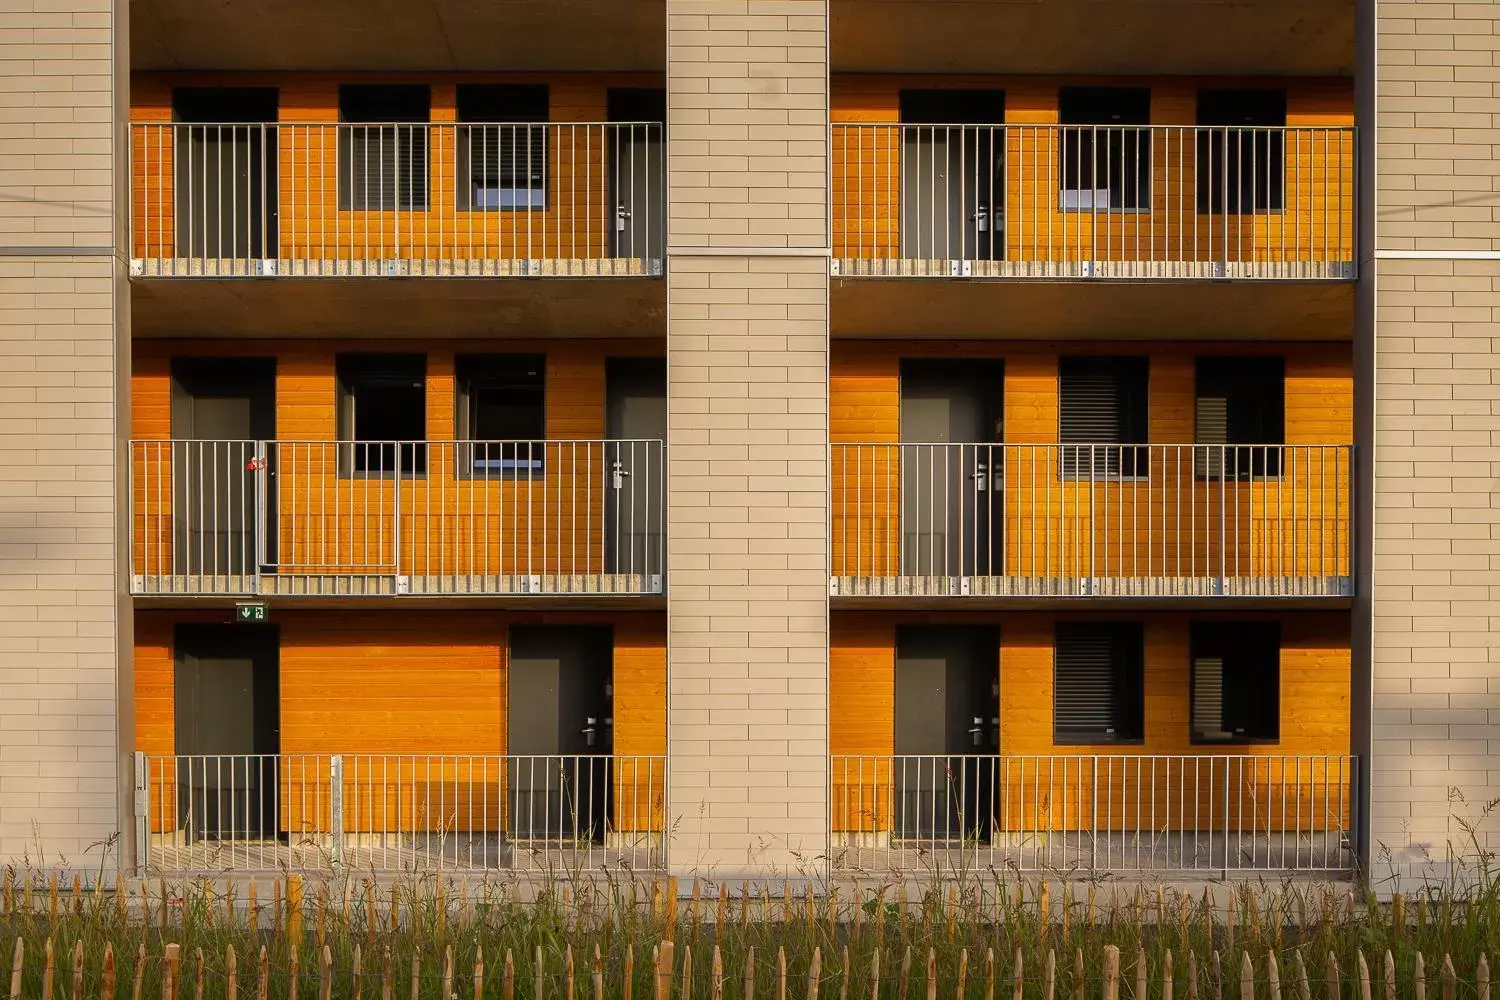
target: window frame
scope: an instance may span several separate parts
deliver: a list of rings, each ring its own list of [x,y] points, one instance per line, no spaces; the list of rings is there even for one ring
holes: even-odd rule
[[[547,380],[546,355],[538,353],[475,353],[455,355],[455,424],[458,452],[455,468],[456,478],[486,481],[525,481],[545,477],[547,470]],[[507,364],[519,367],[535,365],[539,376],[537,408],[542,434],[536,438],[478,439],[473,434],[475,415],[472,405],[475,379],[496,378],[503,373]],[[484,449],[483,461],[489,461],[489,445],[501,445],[500,463],[508,463],[495,470],[480,470],[474,467]],[[508,443],[531,443],[527,458],[519,458],[520,449],[515,449],[510,458],[506,458],[503,446]]]
[[[1189,699],[1188,726],[1189,744],[1195,746],[1274,746],[1281,742],[1281,655],[1284,647],[1281,623],[1276,621],[1233,621],[1207,620],[1191,622],[1188,658]],[[1236,684],[1234,691],[1247,690],[1261,694],[1256,710],[1269,711],[1270,735],[1261,732],[1236,735],[1236,730],[1224,724],[1224,708],[1230,704],[1241,704],[1240,699],[1225,697],[1224,693],[1229,687],[1224,676],[1230,668],[1231,658],[1223,655],[1223,651],[1235,651],[1236,669],[1255,671],[1248,683],[1242,680]],[[1204,647],[1220,650],[1220,725],[1227,736],[1201,736],[1196,723],[1198,695],[1198,660],[1211,658],[1203,653]],[[1270,653],[1269,663],[1254,665],[1248,663],[1251,657]],[[1204,634],[1211,629],[1221,630],[1220,634],[1209,638]],[[1264,683],[1268,672],[1274,683]]]
[[[1150,87],[1066,86],[1058,90],[1059,126],[1057,189],[1057,211],[1062,214],[1105,214],[1116,215],[1149,214],[1153,211],[1155,134],[1150,125]],[[1090,121],[1082,119],[1103,117],[1099,114],[1069,113],[1068,100],[1090,98],[1101,103],[1112,90],[1122,106],[1144,97],[1144,114],[1139,107],[1128,117],[1144,117],[1144,121]],[[1127,148],[1134,144],[1135,172],[1126,174]],[[1109,192],[1105,205],[1095,204],[1092,194],[1102,190]],[[1081,198],[1069,205],[1068,195],[1090,192],[1091,196],[1086,205]],[[1114,171],[1117,162],[1122,184],[1116,187]],[[1100,188],[1097,182],[1102,168],[1107,186]],[[1077,173],[1076,182],[1070,186],[1068,178]],[[1145,170],[1138,169],[1144,156]]]
[[[1284,449],[1286,445],[1286,362],[1282,356],[1201,355],[1194,358],[1194,476],[1202,482],[1246,482],[1279,480],[1284,474]],[[1234,410],[1238,398],[1241,402],[1274,384],[1280,387],[1275,399],[1275,421],[1279,423],[1279,441],[1236,441]],[[1224,387],[1221,394],[1225,401],[1225,442],[1202,441],[1201,400],[1219,397],[1205,394],[1205,381],[1219,380]],[[1216,471],[1209,460],[1213,453],[1198,450],[1198,446],[1209,447],[1222,444],[1230,461]],[[1235,375],[1253,374],[1236,382]],[[1211,380],[1205,380],[1205,369],[1210,369]],[[1223,367],[1221,371],[1211,371],[1215,367]]]
[[[429,469],[429,450],[427,441],[428,367],[427,355],[413,352],[340,352],[335,355],[337,468],[338,477],[345,479],[425,479]],[[422,405],[419,409],[422,434],[410,439],[400,438],[363,441],[357,437],[358,417],[358,391],[361,378],[368,378],[383,365],[396,368],[395,358],[410,362],[420,359]],[[397,457],[405,457],[398,468],[358,468],[360,456],[367,456],[372,445],[378,447],[383,456],[389,449],[394,467]],[[397,378],[394,372],[384,377]]]
[[[1287,213],[1287,91],[1283,88],[1200,88],[1196,93],[1195,190],[1195,213],[1210,216],[1240,216],[1283,215]],[[1259,169],[1257,135],[1265,135],[1265,202],[1257,204]],[[1263,100],[1265,107],[1243,106],[1235,109],[1232,95],[1255,95]],[[1231,145],[1231,136],[1242,137],[1247,130],[1252,135],[1248,155],[1242,141]],[[1220,157],[1218,170],[1223,183],[1215,185],[1215,155]],[[1258,118],[1280,118],[1277,124],[1245,120]],[[1280,103],[1270,114],[1263,113],[1272,103]],[[1225,187],[1229,180],[1237,181],[1232,187]],[[1248,183],[1244,172],[1248,161]],[[1235,116],[1242,121],[1228,121]]]
[[[1052,738],[1054,746],[1120,746],[1143,745],[1145,741],[1145,646],[1144,623],[1137,621],[1086,621],[1059,621],[1054,625],[1053,646]],[[1110,663],[1112,685],[1111,704],[1116,730],[1125,729],[1123,733],[1094,732],[1077,729],[1064,729],[1060,727],[1058,706],[1063,640],[1067,631],[1083,636],[1108,635],[1115,654],[1123,652],[1124,658]],[[1122,696],[1131,703],[1120,704]]]
[[[1150,480],[1150,412],[1151,358],[1147,355],[1066,355],[1058,358],[1058,479],[1062,482],[1144,482]],[[1137,437],[1142,440],[1098,441],[1071,441],[1065,428],[1068,370],[1068,366],[1110,368],[1110,374],[1122,374],[1118,394],[1116,420],[1124,429],[1118,432],[1123,436]],[[1102,445],[1118,449],[1118,468],[1110,472],[1110,452],[1106,451],[1101,455],[1085,454],[1090,445]],[[1120,389],[1138,390],[1140,412],[1132,413],[1136,408],[1135,397]],[[1130,384],[1138,377],[1139,387]],[[1072,372],[1076,376],[1087,372]]]
[[[431,208],[431,86],[415,84],[340,84],[338,88],[339,120],[336,145],[336,203],[340,212],[425,212]],[[371,203],[367,177],[362,192],[354,188],[356,136],[363,143],[374,141],[380,157],[384,157],[387,142],[395,159],[395,170],[399,170],[404,156],[410,161],[410,173],[414,178],[420,172],[420,184],[393,187],[389,204],[382,186]],[[389,98],[399,106],[398,92],[406,91],[412,107],[387,115],[377,115],[360,107],[363,102],[376,103],[374,91],[387,90]],[[425,92],[426,113],[417,113],[418,92]]]
[[[551,204],[551,185],[553,177],[552,132],[550,128],[550,87],[546,84],[459,84],[456,90],[456,127],[454,165],[455,210],[463,212],[546,212]],[[497,164],[493,191],[524,191],[531,197],[524,203],[505,203],[501,198],[494,204],[481,204],[473,169],[474,137],[478,131],[487,157],[489,143],[487,132],[495,130]],[[464,105],[486,104],[491,106],[512,104],[522,109],[477,115]],[[514,153],[523,138],[526,145],[526,170],[519,169]],[[502,170],[507,137],[512,151],[510,174]],[[503,182],[523,176],[527,179],[524,185]],[[537,103],[527,109],[528,100]]]

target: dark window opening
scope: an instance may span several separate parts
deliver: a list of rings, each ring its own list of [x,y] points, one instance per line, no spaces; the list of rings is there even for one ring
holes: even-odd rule
[[[1062,87],[1059,93],[1059,121],[1063,127],[1060,146],[1061,207],[1065,211],[1121,211],[1149,209],[1151,201],[1151,134],[1148,128],[1131,128],[1150,124],[1150,88],[1120,87]]]
[[[340,471],[342,475],[365,474],[421,475],[426,473],[426,357],[420,354],[339,354],[336,359],[339,398],[338,431],[341,442]]]
[[[279,90],[273,87],[174,87],[172,91],[173,115],[174,121],[182,123],[223,124],[276,123],[278,114]]]
[[[525,477],[543,473],[545,465],[545,358],[541,355],[461,355],[456,358],[458,426],[465,441],[460,458],[460,475]]]
[[[1150,465],[1147,447],[1129,447],[1146,442],[1148,435],[1149,358],[1132,356],[1128,357],[1067,357],[1060,359],[1060,470],[1065,479],[1144,477]]]
[[[1201,357],[1196,364],[1195,444],[1235,446],[1221,449],[1198,449],[1198,477],[1242,479],[1281,475],[1282,448],[1285,440],[1285,366],[1282,358]]]
[[[1060,744],[1098,744],[1138,741],[1144,737],[1143,661],[1144,657],[1143,626],[1139,623],[1061,623],[1056,626],[1054,658],[1054,742]]]
[[[1286,97],[1285,90],[1201,90],[1197,99],[1197,205],[1199,213],[1222,214],[1247,214],[1278,211],[1284,209]]]
[[[1275,742],[1279,737],[1279,671],[1281,640],[1279,624],[1274,622],[1194,622],[1191,635],[1191,739],[1193,743],[1232,743]]]
[[[340,85],[339,94],[338,198],[340,210],[426,210],[428,203],[430,88],[418,85]]]
[[[459,210],[545,210],[548,196],[549,135],[545,124],[529,125],[524,123],[546,123],[549,118],[549,88],[545,85],[458,85],[457,89],[458,145],[457,156]]]

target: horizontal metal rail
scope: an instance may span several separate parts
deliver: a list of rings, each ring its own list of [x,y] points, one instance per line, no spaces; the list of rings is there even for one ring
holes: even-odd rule
[[[1352,448],[1340,445],[930,444],[873,443],[831,445],[832,593],[844,596],[970,595],[1004,597],[1113,596],[1349,596],[1352,592]]]
[[[139,594],[343,595],[424,594],[661,593],[664,579],[664,443],[659,440],[529,441],[274,441],[144,440],[130,442],[132,589]]]
[[[156,755],[136,753],[136,792],[142,864],[149,873],[298,870],[324,870],[334,866],[377,871],[522,869],[561,874],[620,866],[638,869],[661,866],[666,764],[663,757],[598,755],[388,755],[384,754]]]
[[[831,769],[832,858],[835,871],[980,869],[995,868],[1090,873],[1121,872],[1347,872],[1355,862],[1350,836],[1358,759],[1349,755],[1048,755],[834,756]]]
[[[132,275],[155,277],[301,276],[620,276],[661,274],[665,226],[665,150],[661,123],[485,123],[423,124],[388,123],[132,124]]]
[[[897,276],[1348,279],[1355,277],[1355,132],[1354,128],[951,124],[834,124],[831,136],[834,262],[839,275]]]

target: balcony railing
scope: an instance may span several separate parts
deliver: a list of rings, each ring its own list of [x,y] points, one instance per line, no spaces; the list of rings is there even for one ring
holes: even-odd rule
[[[665,759],[651,756],[575,755],[529,756],[318,754],[163,756],[135,754],[135,792],[143,868],[151,874],[344,869],[385,871],[526,869],[556,874],[621,866],[637,869],[661,866],[665,803]]]
[[[255,276],[621,276],[662,274],[665,213],[664,131],[660,123],[446,124],[132,124],[132,274],[137,276],[206,277]]]
[[[832,591],[836,596],[1143,597],[1343,597],[1352,594],[1351,543],[1351,447],[1330,445],[1136,445],[879,444],[832,445]]]
[[[132,592],[145,595],[358,596],[362,595],[661,594],[664,577],[664,444],[657,440],[438,442],[153,440],[130,443]]]
[[[1123,756],[1067,755],[834,756],[831,771],[832,858],[835,871],[1022,869],[1085,873],[1136,872],[1348,872],[1356,859],[1350,835],[1359,759],[1351,756],[1221,755]]]
[[[1164,126],[958,125],[837,124],[832,129],[834,265],[843,276],[898,276],[1167,279],[1208,278],[1347,279],[1355,276],[1355,131],[1351,128],[1277,128]]]

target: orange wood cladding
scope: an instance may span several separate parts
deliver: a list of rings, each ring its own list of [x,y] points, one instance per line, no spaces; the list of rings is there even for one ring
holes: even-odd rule
[[[661,356],[664,345],[625,340],[587,341],[257,341],[201,340],[189,342],[147,340],[135,342],[132,377],[132,438],[158,441],[171,437],[171,361],[173,357],[275,358],[276,364],[276,436],[281,442],[331,442],[337,437],[337,354],[350,350],[427,354],[426,429],[430,441],[455,439],[455,356],[490,352],[543,354],[546,358],[545,427],[548,440],[597,441],[606,434],[606,367],[608,358]],[[401,538],[420,539],[446,530],[441,573],[513,572],[529,554],[538,567],[545,561],[578,572],[601,572],[606,467],[602,449],[577,446],[575,462],[564,451],[541,482],[457,479],[452,449],[430,449],[429,488],[403,491]],[[335,543],[356,530],[362,538],[394,539],[390,481],[346,492],[338,522],[306,515],[306,503],[334,493],[339,483],[335,448],[300,446],[302,457],[279,468],[279,547],[283,555],[351,550]],[[170,572],[173,525],[170,453],[157,450],[134,454],[133,560],[138,572]],[[580,526],[578,531],[553,529],[531,549],[515,543],[513,522],[502,523],[502,511],[515,511],[529,491],[567,499],[550,511]],[[437,556],[407,544],[399,571],[420,574],[438,572]],[[349,570],[300,557],[282,571],[337,572]]]
[[[1006,133],[1007,258],[1030,260],[1075,259],[1087,246],[1091,260],[1133,259],[1150,240],[1179,248],[1178,259],[1200,260],[1227,253],[1228,260],[1315,259],[1353,260],[1354,134],[1294,131],[1287,140],[1285,210],[1214,218],[1196,213],[1193,139],[1178,132],[1156,132],[1152,160],[1166,168],[1153,173],[1151,202],[1166,211],[1109,214],[1093,219],[1057,207],[1059,149],[1054,132],[1024,127],[1059,123],[1059,87],[1077,85],[1151,87],[1151,125],[1194,126],[1198,88],[1285,88],[1288,128],[1331,129],[1354,125],[1353,82],[1343,79],[1145,78],[835,75],[831,85],[834,257],[891,258],[902,257],[899,215],[901,147],[898,130],[865,130],[840,126],[899,123],[901,89],[997,89],[1005,92],[1005,122],[984,123],[1021,126]]]
[[[830,644],[830,754],[884,757],[894,754],[894,668],[898,625],[980,624],[999,625],[1000,754],[1008,756],[1042,755],[1131,757],[1147,755],[1338,755],[1350,753],[1350,621],[1347,613],[1226,613],[1148,614],[960,613],[899,615],[847,612],[833,615]],[[1053,741],[1053,641],[1057,621],[1144,621],[1144,738],[1138,746],[1060,746]],[[1271,745],[1193,745],[1190,740],[1189,640],[1191,621],[1274,620],[1281,622],[1280,739]],[[885,800],[881,775],[867,768],[857,781],[834,776],[835,829],[870,829],[870,815],[853,815]],[[1282,775],[1274,761],[1255,773],[1262,784],[1277,786]],[[1022,778],[1012,774],[1009,801],[1022,802]],[[1307,830],[1310,794],[1304,791],[1300,823]],[[1124,769],[1116,769],[1114,786],[1122,785]],[[1217,791],[1202,789],[1207,799]],[[1350,806],[1346,790],[1342,808]]]
[[[277,148],[279,256],[284,259],[414,256],[425,258],[595,258],[607,255],[604,239],[615,218],[609,199],[605,131],[597,129],[576,136],[551,132],[548,209],[536,211],[456,211],[454,192],[456,132],[433,129],[427,171],[429,182],[429,211],[355,211],[339,209],[337,131],[328,125],[339,122],[338,86],[342,83],[430,84],[432,124],[453,123],[457,118],[456,85],[468,83],[548,84],[550,122],[604,123],[609,88],[661,88],[662,78],[653,74],[365,74],[133,73],[130,120],[134,123],[171,123],[173,86],[253,86],[279,89],[279,123],[289,126]],[[139,257],[173,256],[174,142],[163,132],[132,130],[132,196],[136,221],[132,255]],[[535,241],[550,233],[544,253]],[[406,248],[402,255],[389,252],[392,246]]]
[[[1348,459],[1329,451],[1291,452],[1280,479],[1210,485],[1196,480],[1190,452],[1156,457],[1147,482],[1074,483],[1060,479],[1055,450],[1017,448],[1007,452],[1004,530],[1021,543],[1006,546],[1005,575],[1087,576],[1081,562],[1091,553],[1116,576],[1165,568],[1168,576],[1197,576],[1188,569],[1225,563],[1233,576],[1347,575]],[[1058,358],[1073,355],[1149,355],[1149,443],[1189,444],[1194,440],[1196,356],[1278,356],[1285,359],[1285,443],[1289,445],[1343,445],[1352,440],[1352,354],[1349,345],[1328,343],[1222,345],[1107,342],[1061,344],[985,341],[835,341],[830,345],[830,439],[834,444],[893,443],[900,439],[900,365],[903,358],[1003,358],[1003,444],[1055,444],[1059,435]],[[900,489],[895,449],[833,450],[832,535],[837,575],[892,575],[898,563]],[[1064,518],[1064,505],[1075,512],[1097,510],[1093,539],[1078,537]],[[1276,520],[1293,515],[1317,526],[1316,533],[1274,532]],[[1237,532],[1193,530],[1193,525],[1220,524],[1220,514]],[[1140,544],[1149,530],[1152,546]]]
[[[369,792],[371,773],[355,774],[358,755],[452,758],[432,765],[426,760],[388,763],[390,783],[442,782],[441,800],[494,830],[503,829],[504,775],[490,760],[488,806],[469,814],[468,789],[485,790],[485,773],[457,757],[496,757],[506,752],[506,660],[509,628],[516,625],[611,625],[614,633],[615,757],[658,757],[666,753],[666,690],[665,620],[661,614],[530,614],[487,611],[427,611],[406,609],[395,615],[387,611],[277,611],[272,619],[280,635],[280,751],[288,755],[346,755],[346,787],[366,786],[359,795],[346,794],[346,803],[366,803],[346,819],[352,831],[374,830],[378,817],[400,818],[409,830],[441,819],[412,816],[410,804],[397,807],[395,791]],[[136,615],[135,662],[136,749],[154,756],[175,753],[173,630],[177,623],[227,621],[225,613],[144,610]],[[661,763],[656,762],[650,802],[647,797],[648,764],[621,760],[614,766],[616,829],[661,829],[664,792]],[[297,830],[309,824],[308,813],[327,808],[326,791],[293,762],[283,765],[279,792],[283,830]],[[154,831],[169,831],[173,820],[158,805],[175,799],[170,772],[151,819]]]

